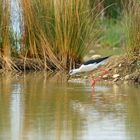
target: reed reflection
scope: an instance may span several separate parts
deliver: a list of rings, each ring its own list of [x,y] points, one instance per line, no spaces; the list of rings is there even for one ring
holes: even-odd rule
[[[126,85],[125,92],[127,92],[129,96],[128,95],[127,106],[126,123],[125,121],[126,125],[127,132],[129,139],[134,140],[139,140],[140,136],[140,110],[140,88],[138,87],[136,88],[129,86]]]
[[[23,121],[22,123],[24,107],[22,101],[22,96],[21,85],[18,83],[14,83],[16,84],[12,84],[13,89],[11,93],[11,97],[10,110],[11,126],[11,140],[20,140],[22,128]]]
[[[140,113],[139,110],[139,95],[138,93],[139,89],[125,85],[107,85],[99,83],[96,87],[94,94],[89,89],[89,85],[81,83],[66,83],[67,75],[60,73],[55,74],[53,73],[45,73],[36,73],[14,76],[16,75],[8,74],[0,77],[1,78],[0,85],[0,139],[4,140],[7,139],[15,140],[26,139],[32,140],[47,139],[66,140],[76,139],[85,140],[98,139],[102,140],[106,139],[110,140],[115,139],[120,140],[137,139],[139,136],[140,125],[139,120]]]

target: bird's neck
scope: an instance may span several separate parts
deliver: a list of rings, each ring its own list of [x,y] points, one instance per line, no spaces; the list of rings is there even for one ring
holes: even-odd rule
[[[73,71],[75,74],[80,72],[80,69],[78,68],[76,69],[73,70]]]

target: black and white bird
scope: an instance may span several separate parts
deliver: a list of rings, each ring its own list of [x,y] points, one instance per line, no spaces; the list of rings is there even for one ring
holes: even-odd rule
[[[88,61],[82,64],[79,68],[70,70],[69,75],[69,77],[79,73],[85,72],[89,72],[94,70],[100,67],[100,66],[104,66],[102,65],[106,64],[107,60],[110,56],[106,56],[106,57],[99,58],[91,60]],[[105,72],[101,75],[99,76],[101,77],[95,78],[92,76],[91,83],[92,88],[96,87],[95,86],[96,81],[99,81],[101,78],[102,77],[106,74],[108,73],[108,71],[102,68],[103,69],[99,69]]]
[[[92,71],[105,64],[107,59],[111,56],[107,56],[107,57],[98,58],[96,59],[90,60],[82,64],[79,68],[70,70],[69,74],[70,76],[80,73],[84,72],[88,72]]]

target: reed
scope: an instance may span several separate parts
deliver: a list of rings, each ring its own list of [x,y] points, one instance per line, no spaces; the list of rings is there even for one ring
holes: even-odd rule
[[[53,44],[55,52],[56,53],[58,53],[58,58],[62,65],[66,68],[68,68],[75,67],[75,63],[77,63],[81,61],[83,57],[87,52],[89,48],[89,44],[92,34],[92,40],[96,40],[94,35],[98,32],[95,30],[95,22],[97,17],[97,13],[93,15],[91,20],[91,14],[94,13],[89,10],[89,5],[88,1],[73,0],[69,0],[66,2],[63,0],[59,1],[57,0],[53,3],[54,17],[54,22],[50,24],[53,25],[54,29],[55,44]],[[92,11],[95,11],[95,7],[93,7]],[[50,41],[53,38],[49,38]]]
[[[21,52],[21,55],[24,56],[25,60],[25,62],[27,58],[31,58],[39,60],[38,61],[39,66],[44,66],[44,69],[51,69],[50,66],[50,64],[57,68],[62,69],[62,68],[59,63],[59,62],[54,54],[46,36],[44,33],[44,30],[42,26],[41,25],[45,18],[43,15],[40,15],[40,10],[44,9],[42,8],[44,7],[38,7],[40,6],[42,1],[34,0],[21,0],[22,12],[22,21],[23,25],[21,30],[22,32]],[[45,5],[45,0],[44,3]],[[39,1],[39,5],[38,3]],[[26,65],[26,62],[25,63]]]
[[[55,47],[56,52],[59,52],[59,56],[58,57],[60,61],[65,68],[70,66],[68,65],[70,65],[73,67],[79,60],[80,62],[82,58],[87,49],[85,45],[86,41],[91,33],[90,30],[93,26],[90,23],[89,12],[87,6],[87,2],[85,1],[75,0],[71,0],[67,1],[67,3],[63,0],[61,0],[61,2],[57,0],[54,4],[55,16],[55,44],[54,49]]]
[[[90,16],[91,14],[91,10],[89,10],[89,5],[88,1],[74,0],[56,0],[52,1],[40,0],[21,0],[21,2],[23,13],[22,41],[21,54],[29,58],[38,58],[43,61],[44,64],[52,64],[57,68],[62,70],[63,69],[67,69],[74,66],[76,63],[81,61],[84,54],[87,52],[89,44],[88,43],[91,38],[91,34],[95,28],[95,22],[97,18],[97,12],[94,16],[94,18],[92,14],[92,21]],[[96,40],[97,34],[97,30],[94,31],[94,36],[91,40]],[[93,10],[96,10],[95,6]],[[47,69],[49,66],[47,65]]]
[[[128,3],[124,5],[125,9],[124,16],[125,14],[125,20],[124,24],[125,26],[125,30],[126,40],[125,38],[126,43],[126,47],[127,53],[129,58],[132,59],[136,60],[140,58],[140,13],[139,15],[140,11],[140,2],[137,0],[129,0],[129,2]]]
[[[12,68],[11,54],[11,50],[10,35],[10,4],[9,0],[1,0],[0,3],[0,58],[1,58],[3,63],[2,64],[3,69],[7,70],[11,70]]]

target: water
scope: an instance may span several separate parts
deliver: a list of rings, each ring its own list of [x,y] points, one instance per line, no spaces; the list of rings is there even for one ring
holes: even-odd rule
[[[139,140],[140,136],[140,88],[130,85],[132,86],[126,84],[122,85],[109,85],[106,83],[96,85],[95,92],[91,88],[89,82],[85,81],[72,81],[68,83],[65,80],[66,76],[59,73],[55,75],[44,73],[38,73],[34,74],[29,74],[18,76],[10,74],[5,75],[0,77],[0,140]]]

